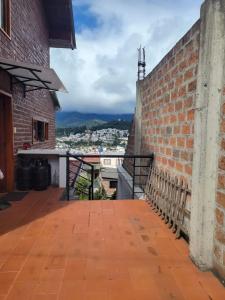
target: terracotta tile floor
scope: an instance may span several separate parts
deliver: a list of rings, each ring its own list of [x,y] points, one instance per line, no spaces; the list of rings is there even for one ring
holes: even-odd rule
[[[211,273],[202,273],[193,265],[188,257],[188,249],[186,243],[182,240],[176,241],[171,233],[159,218],[150,209],[143,201],[104,201],[82,202],[61,202],[57,201],[61,193],[59,189],[53,189],[43,192],[31,192],[22,202],[15,202],[11,208],[0,213],[0,299],[17,299],[21,300],[32,299],[95,300],[152,300],[184,300],[225,300],[225,289]]]

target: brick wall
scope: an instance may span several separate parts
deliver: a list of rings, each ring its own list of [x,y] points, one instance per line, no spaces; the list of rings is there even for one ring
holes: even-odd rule
[[[194,135],[194,114],[197,79],[197,74],[200,44],[200,20],[199,20],[161,61],[145,79],[139,82],[142,102],[141,132],[141,144],[142,154],[147,155],[154,152],[154,164],[160,168],[168,171],[172,176],[176,176],[188,183],[191,190],[192,182],[192,171],[193,157]],[[126,153],[134,153],[135,133],[134,128],[135,124],[133,124],[131,130]],[[185,227],[189,233],[189,213],[185,219]],[[191,198],[188,198],[186,209],[190,212],[191,208]],[[131,162],[127,161],[125,165],[126,169],[131,170],[132,166]]]
[[[142,145],[143,153],[155,152],[155,164],[171,171],[169,172],[183,178],[191,185],[193,150],[194,116],[197,67],[198,67],[199,45],[200,23],[199,20],[190,30],[163,59],[141,84],[142,102]]]
[[[193,193],[193,202],[189,199],[187,207],[193,217],[185,225],[191,224],[189,229],[190,243],[190,254],[193,260],[200,267],[213,269],[221,278],[225,279],[225,86],[224,65],[224,34],[225,30],[224,23],[224,0],[207,0],[201,8],[201,18],[162,60],[146,78],[138,83],[140,88],[142,103],[142,115],[141,119],[142,135],[142,154],[148,154],[153,151],[155,155],[155,164],[161,168],[167,169],[169,173],[184,179],[188,184]],[[132,130],[127,152],[134,146],[134,140]],[[193,155],[195,155],[194,175],[196,180],[192,182]],[[219,136],[217,129],[217,121],[220,121]],[[195,137],[196,152],[192,151]],[[195,96],[198,87],[198,97]],[[218,112],[221,103],[220,115]],[[218,170],[217,167],[217,153],[218,157]],[[199,127],[195,132],[195,126]],[[199,109],[195,110],[197,105]]]
[[[43,9],[41,0],[11,0],[11,18],[12,26],[11,39],[10,39],[0,31],[0,56],[18,61],[31,63],[49,67],[49,54],[48,29],[45,18],[45,13]],[[24,142],[32,143],[32,117],[39,117],[49,121],[49,140],[46,142],[33,145],[34,148],[54,148],[55,144],[55,118],[54,107],[49,92],[45,91],[28,92],[26,98],[23,97],[22,89],[19,87],[14,87],[13,92],[13,126],[16,127],[16,132],[14,135],[14,149],[15,151],[22,146]]]
[[[214,249],[214,262],[217,269],[219,270],[220,274],[224,274],[225,279],[225,88],[224,86],[223,97],[223,101],[221,109],[221,115],[220,138],[220,148],[218,166],[217,192],[217,198],[215,212],[215,220],[216,224],[215,228]]]

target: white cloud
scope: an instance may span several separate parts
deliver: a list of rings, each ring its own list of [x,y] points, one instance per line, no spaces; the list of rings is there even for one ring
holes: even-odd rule
[[[57,72],[69,91],[69,94],[65,95],[60,94],[61,103],[63,110],[75,110],[85,112],[97,112],[120,113],[133,112],[135,100],[135,90],[137,74],[137,49],[140,44],[145,45],[147,56],[147,73],[154,67],[178,40],[198,18],[202,0],[115,0],[74,0],[75,16],[76,21],[76,9],[80,6],[87,10],[97,21],[97,26],[93,28],[82,26],[82,30],[76,34],[77,46],[78,49],[74,51],[61,49],[51,49],[51,65]]]

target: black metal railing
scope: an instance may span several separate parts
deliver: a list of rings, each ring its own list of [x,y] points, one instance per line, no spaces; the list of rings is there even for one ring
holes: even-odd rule
[[[125,162],[128,161],[132,166],[131,171],[126,168],[126,164],[124,163],[124,167],[131,177],[132,191],[132,198],[134,199],[136,194],[143,193],[134,189],[139,186],[143,192],[144,191],[148,176],[150,168],[152,167],[154,156],[153,154],[147,155],[124,155],[90,154],[73,154],[68,151],[66,155],[61,155],[61,157],[66,157],[66,200],[68,201],[72,199],[76,193],[81,193],[85,195],[90,200],[94,200],[94,187],[95,169],[94,164],[88,162],[84,159],[109,158],[107,159],[114,158],[118,159],[121,158]],[[82,178],[88,183],[85,187],[79,184],[79,179]]]

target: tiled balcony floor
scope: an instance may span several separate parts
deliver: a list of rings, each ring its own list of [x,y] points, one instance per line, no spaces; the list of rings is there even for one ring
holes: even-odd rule
[[[21,300],[32,299],[63,299],[84,300],[89,299],[106,300],[176,300],[225,300],[225,289],[211,273],[201,273],[191,262],[189,258],[186,244],[183,240],[176,241],[171,233],[159,218],[149,208],[143,201],[121,201],[63,202],[56,201],[62,191],[52,188],[45,192],[31,192],[22,202],[15,202],[11,208],[0,213],[0,299],[17,299]]]

